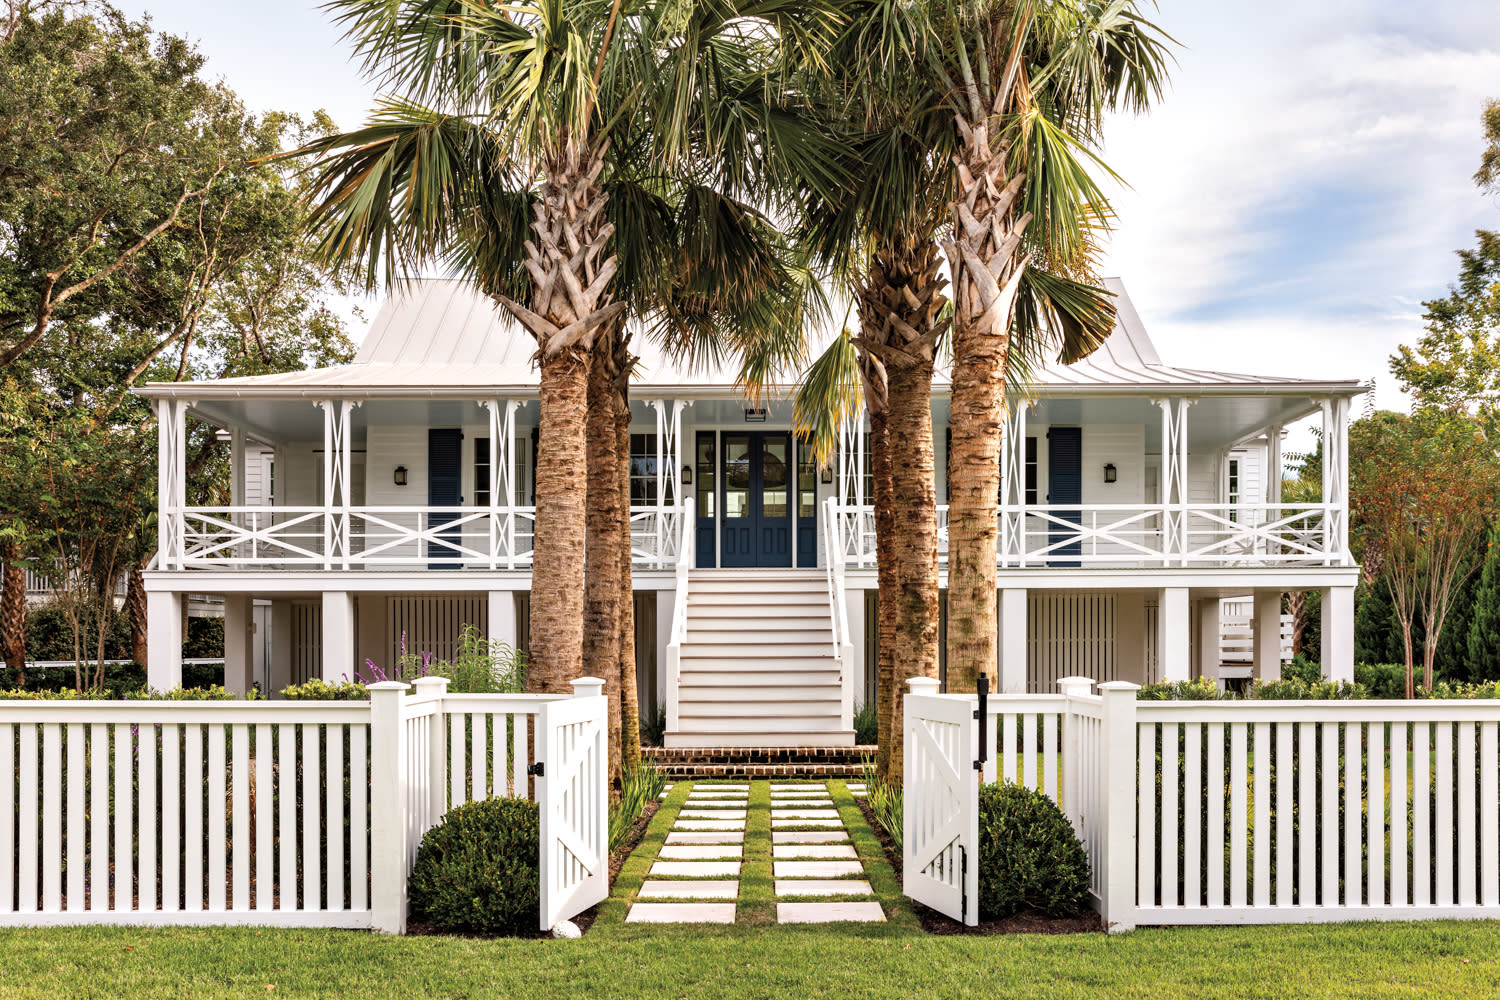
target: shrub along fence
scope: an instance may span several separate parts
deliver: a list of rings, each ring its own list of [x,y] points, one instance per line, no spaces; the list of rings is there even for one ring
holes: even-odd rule
[[[1011,777],[1056,799],[1090,853],[1092,898],[1112,931],[1143,925],[1500,917],[1500,703],[1492,700],[1353,701],[1137,702],[1134,684],[1104,684],[1095,695],[1086,679],[1065,679],[1061,695],[1007,695],[987,698],[982,726],[975,696],[938,695],[934,681],[914,681],[906,702],[905,879],[908,895],[969,923],[977,922],[973,861],[978,855],[976,769],[984,781]]]
[[[541,929],[580,912],[606,896],[608,851],[606,705],[600,680],[575,680],[573,696],[448,694],[445,677],[370,685],[370,701],[272,702],[0,701],[0,925],[117,924],[233,924],[362,927],[400,933],[406,925],[406,879],[422,836],[450,807],[493,795],[534,798],[541,812]]]

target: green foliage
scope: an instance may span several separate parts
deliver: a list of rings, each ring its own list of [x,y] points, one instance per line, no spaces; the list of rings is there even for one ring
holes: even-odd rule
[[[1219,700],[1226,697],[1226,693],[1220,692],[1213,680],[1199,678],[1194,680],[1171,682],[1159,682],[1143,686],[1137,693],[1137,701],[1190,701]]]
[[[526,683],[526,660],[525,653],[499,639],[485,639],[474,625],[464,623],[460,629],[454,661],[441,660],[429,652],[407,651],[405,633],[401,638],[400,653],[394,669],[388,672],[367,658],[364,673],[356,671],[356,680],[365,684],[389,680],[407,681],[426,676],[447,677],[450,682],[448,690],[455,693],[515,693],[524,691]]]
[[[494,798],[462,805],[448,812],[422,839],[408,884],[411,918],[444,931],[489,934],[525,934],[537,932],[540,900],[539,859],[539,814],[537,804],[519,798]]]
[[[1468,670],[1466,676],[1475,680],[1500,680],[1500,520],[1491,526],[1487,540],[1485,557],[1475,590],[1473,607],[1468,632],[1464,638]]]
[[[1381,579],[1361,586],[1356,591],[1355,632],[1355,656],[1357,662],[1397,663],[1404,660],[1404,650],[1400,624],[1385,580]],[[1414,631],[1419,630],[1420,622],[1416,622]]]
[[[877,707],[874,702],[868,702],[861,705],[854,714],[853,723],[856,745],[864,746],[875,745],[878,740],[878,722]]]
[[[347,681],[336,683],[330,683],[321,679],[315,678],[302,684],[285,687],[280,693],[282,699],[304,701],[350,700],[363,700],[369,697],[367,688],[363,683]]]
[[[37,661],[72,661],[74,654],[72,628],[62,603],[56,599],[48,599],[28,609],[26,625],[27,658]],[[86,633],[94,633],[98,626],[97,617],[104,609],[110,618],[105,627],[106,634],[105,659],[126,659],[131,655],[129,623],[127,616],[114,610],[112,602],[89,601],[80,611]]]
[[[1368,697],[1379,699],[1403,699],[1405,695],[1405,666],[1401,663],[1355,663],[1355,682],[1368,691]]]
[[[1083,908],[1091,881],[1087,854],[1066,817],[1047,795],[1014,783],[981,786],[979,800],[979,911],[981,919],[1000,919],[1030,909],[1055,917],[1074,915]]]
[[[1322,681],[1309,682],[1299,678],[1284,678],[1272,681],[1255,681],[1247,693],[1248,700],[1359,700],[1370,696],[1360,683]]]
[[[1282,672],[1282,677],[1288,679],[1297,679],[1309,684],[1321,682],[1322,676],[1321,665],[1301,652],[1295,654],[1291,663],[1283,665]]]
[[[866,787],[866,803],[878,824],[886,833],[899,851],[904,843],[904,797],[902,785],[898,782],[888,783],[880,775],[876,760],[866,757],[862,762],[863,779]]]
[[[656,801],[666,786],[665,775],[660,769],[647,765],[640,765],[625,770],[620,796],[611,802],[609,814],[610,849],[614,850],[623,843],[637,821],[651,803]]]
[[[659,747],[663,745],[666,725],[666,710],[664,704],[658,704],[654,710],[649,710],[639,718],[641,746]]]

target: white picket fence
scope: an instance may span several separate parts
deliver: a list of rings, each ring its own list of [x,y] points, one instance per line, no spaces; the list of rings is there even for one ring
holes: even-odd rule
[[[977,783],[1012,776],[1056,799],[1090,853],[1092,899],[1112,931],[1141,925],[1271,923],[1500,917],[1500,703],[1490,701],[1136,702],[1134,685],[1111,682],[1090,695],[1091,681],[1069,678],[1060,695],[1005,695],[987,699],[988,759],[974,775],[980,745],[975,695],[938,695],[933,681],[914,681],[906,701],[905,876],[907,894],[966,923],[977,923],[977,825],[966,812],[977,807]]]
[[[372,685],[368,702],[0,702],[0,926],[76,924],[237,924],[372,928],[400,934],[406,925],[406,879],[422,836],[450,807],[492,795],[528,796],[540,804],[541,929],[590,907],[607,895],[607,705],[598,680],[576,681],[574,696],[446,694],[447,679],[428,678],[409,686],[395,681]]]

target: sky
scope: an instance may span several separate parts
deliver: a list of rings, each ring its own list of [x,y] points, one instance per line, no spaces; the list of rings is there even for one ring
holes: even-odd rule
[[[1170,91],[1150,115],[1109,120],[1104,158],[1129,184],[1113,191],[1117,222],[1105,245],[1102,273],[1121,277],[1166,363],[1291,377],[1375,379],[1378,406],[1404,405],[1386,361],[1398,343],[1413,343],[1422,331],[1421,301],[1444,295],[1457,270],[1456,250],[1471,245],[1477,228],[1500,228],[1500,199],[1483,195],[1471,181],[1482,147],[1481,110],[1486,97],[1500,97],[1500,19],[1491,0],[1264,0],[1255,4],[1208,0],[1162,0],[1150,16],[1179,42]],[[207,74],[222,79],[254,109],[328,110],[343,129],[357,126],[375,98],[329,17],[314,4],[292,0],[228,3],[221,0],[126,0],[119,5],[134,15],[150,11],[158,28],[195,39],[208,59]]]

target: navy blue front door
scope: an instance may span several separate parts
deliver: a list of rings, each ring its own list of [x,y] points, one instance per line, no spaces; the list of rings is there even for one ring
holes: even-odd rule
[[[793,509],[792,505],[793,473],[790,435],[785,432],[727,432],[722,435],[722,457],[719,472],[722,519],[720,565],[727,567],[790,567],[792,562]]]
[[[458,429],[443,429],[433,428],[429,430],[428,453],[428,506],[457,508],[462,504],[461,477],[462,432]],[[430,569],[461,569],[456,550],[440,543],[429,543],[428,555],[432,559],[448,559],[430,563]],[[429,524],[434,527],[453,521],[460,515],[454,513],[435,513],[429,515]],[[440,536],[458,542],[461,529],[456,528],[442,532]]]
[[[1049,505],[1082,505],[1081,427],[1057,427],[1048,430]],[[1064,558],[1079,555],[1082,549],[1076,532],[1054,525],[1050,535],[1049,544],[1053,544],[1049,566],[1079,566],[1079,561]],[[1054,511],[1054,517],[1081,525],[1081,510],[1075,509],[1070,511]],[[1067,541],[1060,545],[1055,543]]]

